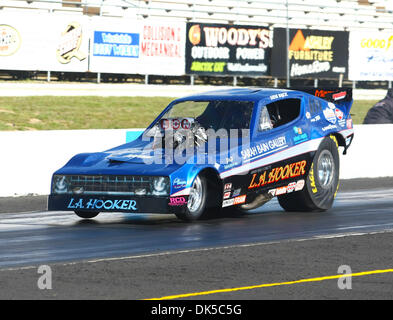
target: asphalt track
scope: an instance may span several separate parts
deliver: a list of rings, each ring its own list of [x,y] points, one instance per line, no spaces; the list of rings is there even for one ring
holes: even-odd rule
[[[323,213],[285,213],[274,200],[262,207],[243,216],[232,216],[186,224],[169,215],[129,215],[114,213],[101,214],[93,220],[83,221],[70,212],[59,212],[33,211],[29,209],[42,205],[43,198],[34,198],[32,202],[20,199],[11,199],[0,201],[0,210],[9,212],[0,214],[0,299],[139,299],[158,298],[183,299],[393,299],[393,178],[366,181],[355,181],[344,183],[331,210]],[[50,265],[52,273],[52,289],[40,290],[37,285],[41,275],[37,269],[43,265]],[[350,289],[339,289],[339,266],[348,266],[353,274]]]

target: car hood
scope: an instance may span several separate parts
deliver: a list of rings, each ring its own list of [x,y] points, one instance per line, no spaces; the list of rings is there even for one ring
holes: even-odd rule
[[[188,168],[192,167],[215,167],[217,170],[226,168],[217,164],[227,157],[227,150],[215,153],[198,153],[193,150],[184,150],[184,152],[176,154],[169,152],[164,149],[152,149],[152,143],[138,140],[137,140],[103,152],[78,154],[74,157],[62,168],[55,173],[60,174],[75,174],[98,175],[104,174],[131,175],[163,175],[168,176],[186,165]],[[241,160],[233,159],[233,164],[241,162]]]

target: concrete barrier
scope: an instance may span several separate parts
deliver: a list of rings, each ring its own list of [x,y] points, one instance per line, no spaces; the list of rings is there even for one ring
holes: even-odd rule
[[[124,143],[125,143],[127,136],[129,141],[133,135],[127,132],[140,132],[140,130],[130,129],[118,129],[114,130],[84,130],[44,131],[34,131],[0,132],[0,148],[1,152],[0,163],[0,197],[11,196],[34,195],[42,195],[49,194],[51,177],[54,171],[65,165],[65,163],[76,153],[103,151]]]
[[[81,130],[59,131],[34,131],[0,132],[0,148],[1,152],[0,163],[0,197],[39,194],[44,195],[50,192],[51,175],[57,169],[63,166],[76,153],[103,151],[134,139],[140,133],[140,129],[117,129],[115,130]],[[393,168],[392,161],[393,157],[392,142],[389,140],[393,138],[393,125],[354,125],[355,139],[347,154],[340,156],[341,165],[340,178],[345,179],[369,177],[393,177]]]
[[[393,177],[393,166],[392,162],[393,156],[393,145],[391,139],[393,139],[393,124],[384,124],[382,125],[354,125],[354,131],[355,133],[354,140],[348,151],[347,155],[341,155],[340,158],[341,163],[340,172],[340,179],[365,178],[388,177]]]

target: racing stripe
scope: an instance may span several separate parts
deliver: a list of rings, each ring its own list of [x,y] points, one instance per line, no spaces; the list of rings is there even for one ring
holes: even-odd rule
[[[172,197],[182,196],[189,195],[191,190],[191,188],[189,187],[187,188],[186,188],[182,190],[170,195]]]
[[[251,170],[261,167],[284,160],[290,158],[294,157],[298,155],[310,152],[317,150],[321,142],[325,138],[320,138],[316,139],[313,139],[278,152],[258,160],[252,161],[248,163],[232,169],[225,171],[220,174],[221,179],[223,179],[235,175],[243,174],[247,173]]]
[[[344,136],[344,138],[346,138],[351,135],[354,134],[354,130],[352,129],[347,129],[339,131],[340,134]]]

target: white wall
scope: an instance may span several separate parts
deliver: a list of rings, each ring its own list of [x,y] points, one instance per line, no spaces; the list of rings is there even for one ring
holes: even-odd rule
[[[382,125],[354,125],[354,130],[355,134],[353,142],[348,151],[347,155],[341,156],[340,179],[346,179],[368,177],[372,178],[379,177],[393,177],[393,124],[384,124]]]
[[[56,170],[64,165],[76,153],[103,151],[126,142],[126,132],[131,130],[122,129],[120,130],[81,130],[59,131],[34,131],[0,132],[0,196],[16,196],[32,194],[48,194],[50,190],[51,175]],[[393,176],[393,166],[392,162],[393,156],[392,144],[393,134],[393,125],[354,125],[355,139],[347,154],[341,157],[341,170],[340,178],[345,179],[365,177],[376,177]]]
[[[126,142],[126,129],[118,129],[116,130],[80,130],[52,131],[28,131],[0,132],[0,148],[1,152],[0,161],[0,197],[9,196],[35,194],[49,194],[51,177],[54,171],[65,165],[68,160],[77,153],[103,151],[124,143]]]

